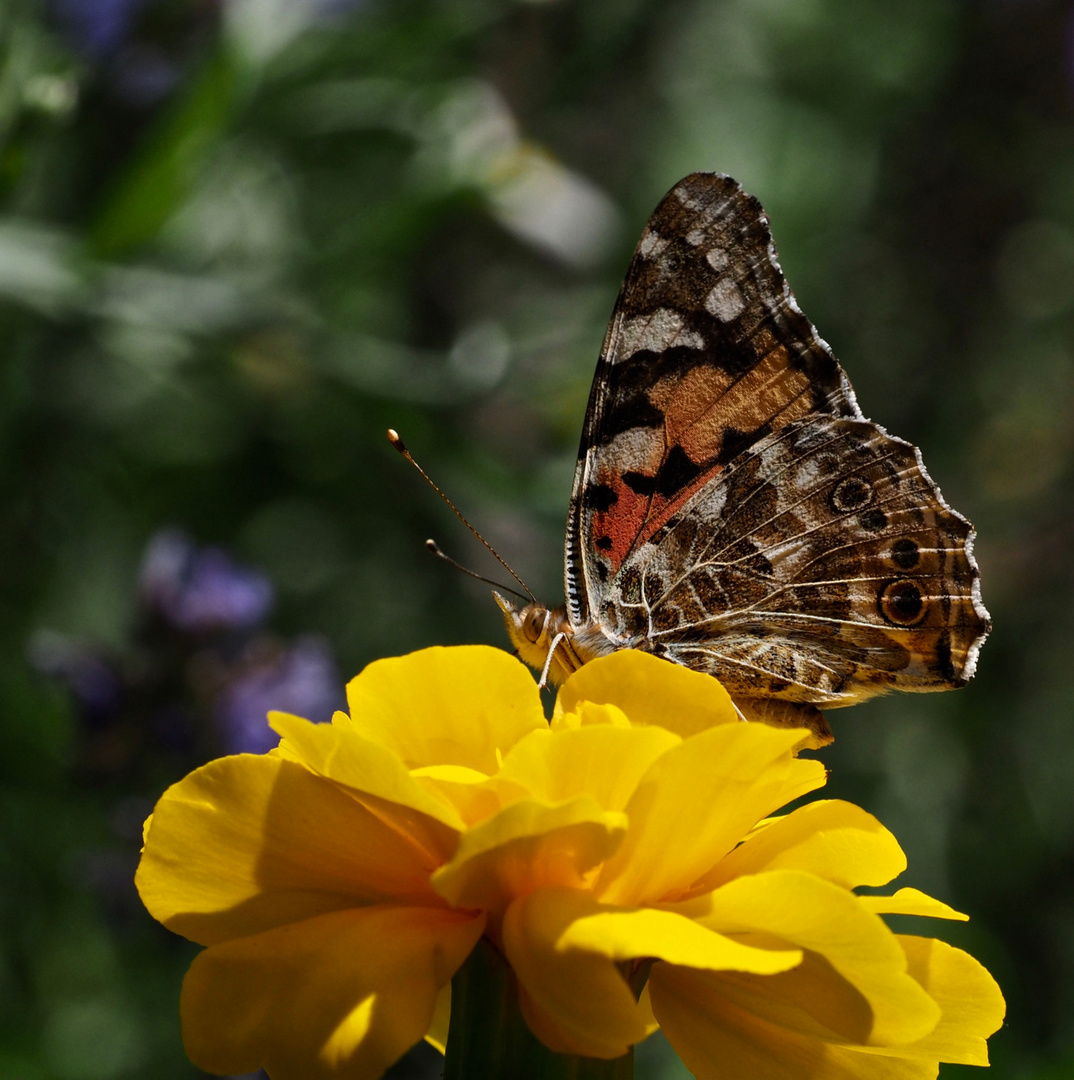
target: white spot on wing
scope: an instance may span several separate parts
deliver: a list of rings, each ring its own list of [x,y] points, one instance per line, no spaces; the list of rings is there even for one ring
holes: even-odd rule
[[[686,234],[685,239],[692,246],[697,246],[705,240],[707,234],[705,230],[700,228],[692,230]]]
[[[668,241],[652,230],[647,229],[643,235],[639,244],[639,253],[642,257],[649,258],[661,254],[667,247]]]
[[[730,277],[722,279],[713,287],[705,301],[705,307],[713,315],[722,322],[728,322],[736,318],[745,309],[746,301],[736,282]]]
[[[705,258],[708,263],[715,271],[720,272],[726,269],[729,263],[729,258],[725,250],[718,248],[713,248],[706,253]]]
[[[671,309],[661,308],[649,315],[640,316],[624,321],[620,328],[617,352],[621,358],[627,358],[642,350],[659,353],[675,346],[698,349],[704,348],[706,343],[700,334],[686,329],[681,315]]]
[[[674,188],[673,193],[680,203],[687,209],[695,211],[699,210],[702,205],[701,201],[691,195],[684,185]]]
[[[659,466],[663,450],[663,432],[654,428],[634,427],[617,434],[607,443],[596,449],[590,449],[589,454],[603,461],[615,461],[618,471],[623,471],[622,465],[650,475]]]

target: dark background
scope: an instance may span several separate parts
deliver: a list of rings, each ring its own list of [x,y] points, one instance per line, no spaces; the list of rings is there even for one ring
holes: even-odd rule
[[[383,439],[390,424],[540,596],[560,602],[562,527],[588,385],[619,281],[646,218],[668,186],[693,169],[730,172],[765,203],[796,296],[849,371],[865,414],[918,444],[947,499],[976,523],[984,596],[996,622],[973,685],[958,694],[891,698],[834,715],[829,793],[858,800],[898,834],[911,860],[904,880],[972,914],[971,924],[938,929],[988,963],[1009,999],[1008,1025],[992,1040],[996,1079],[1074,1076],[1074,741],[1072,737],[1074,356],[1074,17],[1069,3],[830,0],[336,0],[7,0],[0,9],[0,733],[0,1076],[23,1080],[193,1077],[178,1036],[177,990],[193,949],[149,920],[131,887],[143,818],[166,785],[218,752],[263,747],[268,706],[328,718],[344,681],[371,659],[436,643],[504,641],[488,590],[429,558],[420,545],[430,534],[470,566],[497,569]],[[640,1052],[648,1077],[681,1076],[657,1044]]]

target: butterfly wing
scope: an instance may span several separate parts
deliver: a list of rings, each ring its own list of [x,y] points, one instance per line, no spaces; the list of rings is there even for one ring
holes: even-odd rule
[[[861,417],[847,379],[831,351],[796,304],[778,264],[767,219],[759,203],[728,176],[697,173],[682,180],[661,201],[641,237],[616,304],[599,361],[584,423],[567,527],[565,581],[568,612],[576,627],[599,619],[607,589],[630,552],[651,537],[670,516],[747,447],[805,414]]]
[[[916,449],[863,419],[844,372],[794,300],[777,262],[766,218],[758,202],[727,177],[697,173],[677,184],[657,208],[638,245],[609,326],[587,410],[568,521],[565,568],[568,613],[574,628],[598,627],[609,647],[639,647],[718,676],[750,713],[773,722],[810,724],[823,742],[831,737],[813,704],[843,706],[891,688],[928,690],[960,685],[970,677],[990,622],[980,599],[970,524],[948,507],[925,471]]]

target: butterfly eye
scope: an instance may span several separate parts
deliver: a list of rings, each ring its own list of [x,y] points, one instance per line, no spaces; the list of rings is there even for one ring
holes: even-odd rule
[[[525,636],[530,643],[535,643],[539,641],[544,628],[546,613],[542,608],[535,608],[529,612],[524,621],[522,629]]]
[[[922,620],[926,612],[926,603],[917,585],[911,581],[904,579],[889,583],[878,595],[878,605],[881,615],[888,621],[899,626],[913,626]]]

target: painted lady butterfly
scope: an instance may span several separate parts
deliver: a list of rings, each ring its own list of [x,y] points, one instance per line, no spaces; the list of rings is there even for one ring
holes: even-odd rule
[[[557,683],[594,657],[625,648],[641,649],[719,678],[747,719],[812,728],[816,746],[833,738],[818,706],[847,706],[892,689],[935,692],[967,683],[991,621],[980,597],[971,524],[948,506],[924,469],[918,450],[864,418],[841,366],[794,300],[777,261],[766,216],[758,202],[727,176],[697,173],[679,182],[657,207],[638,244],[607,330],[585,417],[566,530],[565,607],[519,606],[496,594],[518,654]]]

